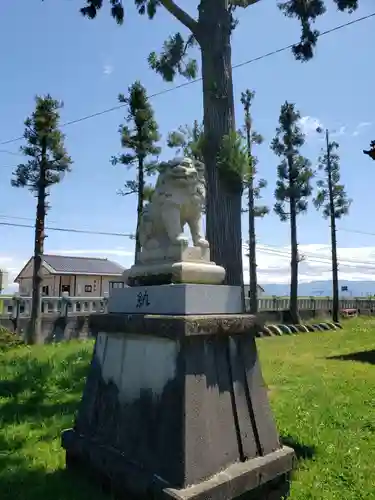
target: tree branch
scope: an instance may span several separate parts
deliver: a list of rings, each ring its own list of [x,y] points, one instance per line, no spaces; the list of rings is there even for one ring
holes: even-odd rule
[[[175,3],[174,0],[160,0],[160,2],[165,8],[171,14],[186,27],[195,35],[197,31],[198,25],[197,21],[195,20],[186,12]]]

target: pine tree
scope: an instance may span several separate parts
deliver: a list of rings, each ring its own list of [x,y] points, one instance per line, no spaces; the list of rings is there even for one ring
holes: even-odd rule
[[[174,131],[168,134],[167,144],[169,148],[176,149],[177,154],[182,154],[190,158],[195,159],[204,163],[203,150],[203,142],[204,138],[203,131],[203,124],[200,124],[196,119],[191,127],[188,125],[180,126],[177,131]]]
[[[137,262],[141,248],[139,237],[139,227],[145,201],[149,200],[152,194],[153,190],[152,186],[146,184],[146,177],[155,174],[157,170],[157,163],[155,157],[160,154],[161,149],[157,144],[160,139],[158,125],[155,119],[153,109],[148,99],[146,90],[138,80],[128,88],[128,98],[121,94],[119,97],[119,102],[126,104],[127,108],[126,124],[120,126],[121,145],[127,152],[112,158],[112,164],[122,164],[128,167],[136,167],[136,179],[125,182],[125,189],[120,191],[121,195],[137,194],[137,220],[135,238],[135,262]]]
[[[43,277],[42,272],[45,232],[45,219],[48,207],[47,198],[50,193],[50,187],[60,182],[66,172],[69,172],[72,162],[64,146],[64,135],[59,131],[60,110],[63,104],[48,95],[43,97],[37,96],[35,110],[25,121],[24,137],[27,144],[20,149],[22,154],[28,157],[28,162],[17,165],[11,184],[15,187],[26,187],[36,195],[37,200],[33,265],[31,317],[26,334],[26,340],[28,344],[34,344],[41,333],[41,296]]]
[[[271,144],[271,148],[277,156],[283,158],[277,169],[278,179],[275,192],[276,202],[273,209],[282,221],[290,220],[291,260],[290,310],[291,319],[294,324],[299,324],[298,303],[298,265],[299,261],[297,231],[297,215],[307,211],[308,204],[307,199],[312,193],[311,180],[313,176],[310,161],[300,154],[299,150],[306,140],[299,126],[300,114],[291,103],[286,102],[282,105],[279,120],[279,126],[276,130],[276,135]]]
[[[317,183],[318,191],[314,200],[314,204],[317,209],[322,209],[323,217],[330,220],[331,234],[332,275],[333,295],[333,308],[332,313],[334,322],[339,322],[339,294],[338,271],[337,245],[336,232],[336,220],[348,214],[351,201],[348,197],[344,185],[340,183],[340,159],[337,151],[339,147],[338,143],[329,140],[329,133],[326,129],[326,147],[324,153],[319,159],[318,169],[325,173],[325,179],[319,179]]]
[[[260,179],[256,184],[255,182],[257,171],[257,157],[253,155],[253,145],[260,145],[263,141],[262,136],[255,131],[252,126],[251,105],[256,93],[248,89],[241,94],[241,102],[244,108],[245,118],[245,122],[244,129],[245,133],[249,166],[249,171],[244,177],[243,181],[245,191],[247,191],[247,209],[245,210],[248,214],[249,234],[249,279],[250,301],[250,312],[255,315],[258,311],[258,296],[257,275],[255,217],[262,217],[269,213],[268,207],[264,205],[256,205],[255,201],[261,199],[261,190],[267,186],[266,179]]]
[[[375,141],[371,141],[370,144],[370,149],[368,150],[363,150],[363,152],[364,154],[369,156],[372,160],[375,160]]]
[[[186,38],[179,32],[169,37],[165,43],[159,56],[154,52],[149,55],[149,65],[167,81],[173,81],[174,77],[179,74],[188,78],[195,78],[199,72],[197,62],[189,57],[189,49],[198,45],[201,51],[201,68],[203,83],[203,96],[205,143],[204,154],[207,177],[208,200],[207,213],[207,229],[213,260],[226,269],[226,280],[228,284],[241,285],[243,280],[242,273],[241,205],[242,187],[242,180],[238,174],[234,182],[233,168],[218,168],[217,159],[225,137],[230,137],[235,130],[231,51],[231,36],[238,23],[235,17],[238,8],[247,8],[260,0],[197,0],[194,4],[198,11],[197,19],[181,8],[175,0],[134,0],[138,13],[153,19],[159,8],[164,8],[189,32]],[[302,24],[301,42],[292,49],[296,58],[303,61],[312,59],[319,32],[311,29],[311,24],[325,12],[325,0],[289,0],[280,2],[279,7],[287,17],[296,17]],[[86,5],[81,9],[81,13],[92,20],[104,4],[104,0],[86,0]],[[123,24],[125,12],[122,0],[110,0],[112,16],[118,24]],[[339,10],[353,12],[358,6],[358,0],[333,0]],[[228,183],[227,175],[228,169],[230,178]]]

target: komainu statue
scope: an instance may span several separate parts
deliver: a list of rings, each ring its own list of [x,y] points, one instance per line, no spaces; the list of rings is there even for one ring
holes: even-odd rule
[[[202,234],[202,212],[204,208],[206,191],[205,186],[204,164],[198,161],[186,158],[176,158],[161,165],[159,176],[157,180],[154,193],[150,202],[144,209],[141,220],[139,231],[140,244],[143,250],[153,250],[178,245],[183,247],[188,245],[188,239],[183,232],[185,224],[189,226],[194,247],[208,248],[209,244]]]

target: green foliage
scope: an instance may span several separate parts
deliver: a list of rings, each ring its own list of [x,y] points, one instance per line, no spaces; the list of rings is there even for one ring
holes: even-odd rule
[[[252,102],[255,96],[255,92],[248,89],[241,94],[241,102],[244,108],[245,116],[245,123],[243,129],[240,133],[246,137],[247,145],[248,168],[244,175],[243,180],[244,187],[248,192],[248,197],[252,196],[254,201],[261,199],[261,192],[267,185],[267,181],[264,179],[260,179],[255,183],[257,171],[258,158],[253,154],[252,150],[254,145],[261,145],[263,142],[263,138],[257,131],[253,130],[251,113],[250,112]],[[254,205],[252,210],[255,217],[263,217],[269,213],[269,208],[265,205]],[[248,212],[249,208],[241,210],[243,213]]]
[[[146,15],[150,19],[154,18],[158,7],[162,6],[186,27],[191,31],[186,40],[179,32],[167,39],[159,56],[155,52],[151,53],[148,60],[151,67],[167,81],[172,81],[177,74],[190,78],[195,78],[198,72],[197,60],[188,58],[188,50],[200,41],[199,32],[201,20],[199,16],[197,21],[184,11],[172,0],[133,0],[139,15]],[[286,17],[299,19],[301,26],[301,41],[291,49],[297,60],[308,61],[313,57],[319,35],[319,31],[311,27],[326,11],[326,0],[288,0],[279,2],[278,7]],[[260,0],[229,0],[228,7],[232,20],[228,27],[231,32],[239,22],[233,18],[234,11],[238,8],[247,8]],[[98,12],[103,6],[104,0],[85,0],[86,5],[79,10],[84,16],[90,19],[96,18]],[[111,7],[111,15],[119,25],[123,24],[125,17],[125,12],[122,0],[109,0]],[[333,0],[339,11],[352,13],[358,8],[359,0]],[[203,7],[207,8],[205,0],[196,1],[199,12]],[[220,8],[213,7],[211,18],[220,15]]]
[[[24,344],[23,340],[16,334],[10,331],[4,327],[0,325],[0,352],[15,348]]]
[[[328,145],[328,152],[326,151],[319,159],[318,169],[326,175],[325,179],[319,179],[317,183],[318,191],[314,200],[313,201],[316,208],[322,210],[324,218],[331,218],[331,213],[330,192],[329,185],[331,179],[332,187],[332,194],[333,210],[335,219],[339,219],[343,216],[348,214],[352,200],[348,198],[344,185],[340,183],[340,159],[337,151],[339,147],[338,143],[334,142],[330,142]]]
[[[169,38],[164,44],[160,55],[158,56],[156,52],[152,52],[148,57],[148,61],[151,68],[163,77],[164,80],[168,82],[172,82],[177,74],[178,74],[188,79],[194,79],[197,77],[198,69],[197,60],[187,58],[187,53],[190,48],[196,46],[196,41],[193,35],[188,36],[186,42],[180,33],[177,33]]]
[[[204,140],[203,125],[196,120],[195,120],[192,127],[187,125],[179,127],[177,131],[174,131],[168,134],[167,144],[169,148],[176,149],[178,154],[182,154],[185,156],[204,162],[203,152],[204,144]]]
[[[317,29],[312,29],[312,24],[321,16],[326,12],[326,0],[289,0],[278,3],[278,6],[285,16],[292,18],[296,18],[300,21],[302,29],[300,43],[293,46],[292,50],[297,60],[304,61],[310,60],[314,55],[313,51],[316,45],[320,33]],[[359,0],[333,0],[339,11],[348,11],[350,14],[358,8]]]
[[[280,220],[285,221],[289,219],[290,214],[286,209],[286,202],[290,201],[294,206],[297,214],[306,211],[308,206],[307,199],[312,193],[311,180],[314,174],[311,165],[310,161],[299,153],[299,149],[305,142],[304,136],[299,126],[300,114],[295,108],[294,104],[286,102],[282,105],[279,120],[279,127],[277,128],[276,135],[271,144],[271,148],[276,155],[283,158],[277,169],[278,179],[276,184],[275,197],[277,201],[274,206],[274,211],[280,218]]]
[[[160,139],[158,125],[155,119],[153,109],[147,97],[147,91],[138,80],[128,88],[128,98],[121,94],[118,101],[127,105],[127,115],[125,118],[126,123],[120,126],[119,130],[121,137],[121,145],[126,152],[111,158],[112,165],[121,164],[129,168],[133,167],[137,168],[136,180],[130,180],[125,183],[125,189],[118,192],[122,195],[127,195],[140,192],[139,190],[145,191],[145,184],[142,176],[151,176],[157,172],[157,155],[159,155],[161,150],[157,143]],[[140,172],[142,177],[141,181],[142,186],[139,185],[139,176]],[[142,172],[139,171],[141,166]]]
[[[363,150],[363,153],[367,155],[373,160],[375,160],[375,142],[374,140],[370,142],[370,149],[368,150]]]
[[[224,136],[222,142],[217,158],[217,167],[219,171],[219,175],[223,178],[229,187],[233,188],[237,188],[238,184],[243,186],[243,179],[249,174],[249,166],[247,149],[244,140],[243,135],[237,131],[234,131],[229,134]]]
[[[375,460],[375,374],[373,357],[375,321],[372,317],[346,320],[343,330],[294,335],[275,336],[256,340],[264,380],[268,388],[271,405],[283,443],[293,446],[297,453],[296,471],[292,480],[290,500],[372,500],[374,491],[373,465]],[[71,426],[79,406],[93,351],[93,341],[89,340],[19,348],[0,354],[0,500],[38,500],[42,498],[58,500],[110,500],[108,496],[91,481],[79,474],[68,474],[65,470],[65,453],[60,443],[60,431]]]
[[[10,181],[13,187],[27,187],[33,192],[37,193],[43,181],[42,187],[46,189],[52,185],[60,182],[65,172],[69,172],[71,167],[72,161],[68,155],[64,145],[64,136],[58,128],[60,117],[59,111],[64,105],[58,101],[53,99],[49,94],[44,97],[37,96],[35,100],[36,104],[34,112],[25,121],[25,130],[24,135],[27,145],[20,148],[21,153],[30,159],[27,162],[19,164],[13,174],[14,178]],[[44,173],[43,178],[41,177],[42,169]]]

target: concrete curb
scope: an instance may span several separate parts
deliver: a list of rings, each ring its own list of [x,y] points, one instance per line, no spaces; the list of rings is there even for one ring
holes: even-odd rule
[[[257,335],[259,337],[269,337],[286,335],[290,335],[302,333],[314,332],[318,331],[320,332],[336,330],[344,328],[340,323],[326,322],[319,322],[321,323],[310,324],[288,325],[280,324],[264,325]]]

